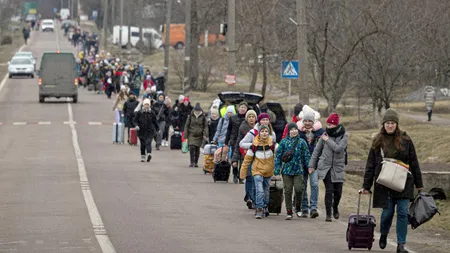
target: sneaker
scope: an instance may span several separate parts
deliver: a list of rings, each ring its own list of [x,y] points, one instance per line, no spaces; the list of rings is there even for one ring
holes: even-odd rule
[[[301,217],[304,218],[308,218],[309,214],[308,215],[308,211],[304,211],[303,213],[302,211]]]
[[[263,217],[263,209],[262,208],[258,208],[255,216],[256,219],[262,219]]]
[[[285,219],[286,220],[292,220],[293,217],[292,214],[290,214],[288,213]]]
[[[315,218],[319,217],[319,212],[318,214],[317,210],[312,210],[311,213],[311,218]]]
[[[332,222],[332,220],[331,215],[327,215],[325,221],[328,222]]]
[[[169,147],[169,142],[167,141],[165,141],[165,147]]]
[[[300,218],[302,217],[302,212],[298,211],[300,212],[296,212],[297,217]]]
[[[339,211],[337,207],[334,207],[333,210],[333,216],[336,220],[339,219]]]
[[[237,176],[233,176],[233,181],[236,185],[238,182],[238,177]]]
[[[381,249],[385,249],[387,245],[387,235],[385,235],[381,234],[379,242],[379,246]]]
[[[239,184],[244,184],[244,180],[240,179],[239,180]]]
[[[194,167],[198,168],[199,167],[198,164],[195,164]]]
[[[270,214],[270,213],[267,207],[265,208],[264,209],[264,217],[268,217]]]
[[[189,167],[191,168],[195,165],[192,164],[190,164]]]
[[[398,244],[397,249],[397,251],[395,252],[400,253],[407,253],[410,251],[408,251],[404,248],[404,244]]]
[[[156,145],[156,150],[159,151],[160,149],[160,145]]]
[[[141,155],[141,162],[145,162],[145,155]]]
[[[253,205],[252,200],[248,200],[247,199],[246,204],[248,208],[249,209],[253,209]]]
[[[151,154],[148,154],[147,157],[147,162],[151,162],[150,161],[152,158]]]

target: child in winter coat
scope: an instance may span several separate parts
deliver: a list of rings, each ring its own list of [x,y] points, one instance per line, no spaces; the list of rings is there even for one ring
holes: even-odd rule
[[[270,179],[274,174],[274,143],[272,139],[269,135],[270,130],[267,125],[261,125],[258,131],[258,135],[254,139],[251,148],[247,151],[240,173],[240,178],[244,180],[247,176],[247,171],[251,165],[251,169],[255,187],[256,213],[255,219],[261,219],[268,214],[267,209],[270,195],[269,188]]]
[[[223,118],[221,118],[217,127],[215,134],[213,138],[213,142],[218,144],[219,147],[222,147],[224,144],[228,129],[229,123],[230,123],[230,119],[234,114],[234,106],[230,105],[232,106],[228,106],[226,113]]]

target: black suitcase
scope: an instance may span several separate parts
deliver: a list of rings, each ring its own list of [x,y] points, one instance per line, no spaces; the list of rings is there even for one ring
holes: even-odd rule
[[[214,182],[219,181],[223,181],[228,182],[230,174],[231,168],[230,164],[227,161],[223,161],[219,163],[214,165],[214,169],[213,170],[212,175]]]
[[[182,145],[182,136],[180,132],[174,132],[174,133],[171,137],[170,145],[170,149],[181,149]]]
[[[357,213],[350,214],[348,224],[347,235],[346,235],[349,251],[353,248],[365,248],[371,250],[374,240],[374,232],[376,225],[376,221],[375,216],[370,214],[370,210],[372,194],[370,192],[368,214],[360,214],[360,210],[361,192],[359,194],[357,209]]]
[[[269,191],[270,191],[270,198],[268,208],[269,213],[275,213],[278,215],[281,213],[284,195],[283,194],[283,189],[278,189],[276,184],[277,184],[278,181],[271,181],[275,183],[271,184]]]

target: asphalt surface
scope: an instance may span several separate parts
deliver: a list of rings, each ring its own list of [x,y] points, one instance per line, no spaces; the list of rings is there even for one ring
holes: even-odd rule
[[[139,147],[112,144],[112,100],[80,88],[78,103],[69,105],[65,99],[52,99],[43,104],[38,103],[38,90],[37,79],[8,79],[0,94],[0,215],[0,252],[114,252],[101,247],[94,232],[93,224],[80,183],[79,166],[81,162],[85,167],[94,199],[107,233],[103,238],[109,238],[116,252],[127,253],[158,253],[247,252],[269,253],[278,252],[348,252],[345,236],[347,214],[341,214],[341,222],[325,223],[323,212],[318,219],[304,219],[284,220],[284,212],[279,216],[273,215],[262,220],[254,220],[254,210],[248,210],[243,201],[244,185],[214,183],[209,175],[204,175],[200,168],[188,168],[188,155],[165,148],[153,152],[153,160],[149,163],[140,163]],[[44,51],[56,51],[58,39],[61,51],[73,50],[66,39],[56,33],[34,32],[29,48],[39,59]],[[74,125],[82,158],[75,156],[73,134],[69,123],[69,111],[73,112]],[[384,252],[395,252],[395,247],[390,244]],[[372,251],[381,252],[375,241]]]

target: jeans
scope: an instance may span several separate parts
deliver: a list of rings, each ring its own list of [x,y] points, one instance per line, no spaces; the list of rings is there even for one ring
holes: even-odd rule
[[[387,207],[383,208],[380,220],[380,234],[386,235],[389,233],[392,223],[395,211],[395,206],[397,206],[397,220],[396,224],[397,242],[399,244],[405,244],[407,235],[408,227],[408,208],[410,201],[409,199],[392,199],[388,199]]]
[[[264,177],[260,175],[256,175],[252,177],[254,182],[255,192],[256,208],[264,208],[268,206],[270,198],[270,193],[269,188],[270,178],[272,177]]]
[[[336,209],[337,209],[342,195],[342,191],[343,183],[333,183],[331,179],[331,173],[329,170],[327,174],[323,181],[325,185],[326,190],[325,197],[325,203],[327,217],[332,215],[331,209],[332,211],[332,207]]]
[[[140,151],[141,155],[146,155],[146,150],[148,154],[151,154],[152,152],[152,142],[153,138],[151,137],[147,138],[139,138],[140,142]]]
[[[318,196],[319,192],[318,175],[318,171],[314,169],[314,172],[303,177],[304,190],[303,193],[303,199],[301,205],[301,211],[306,213],[310,210],[317,210]],[[309,177],[310,186],[311,190],[309,202],[308,199],[308,193],[307,189],[308,177]]]
[[[292,198],[293,188],[294,188],[296,196],[303,196],[304,187],[303,185],[304,181],[303,179],[303,175],[297,175],[293,176],[287,175],[282,175],[284,185],[285,197],[285,201],[286,209],[288,213],[292,213],[293,207]],[[297,201],[296,206],[300,206],[300,199],[297,199]]]
[[[125,123],[125,118],[123,112],[124,111],[119,111],[120,121],[120,123]]]
[[[159,128],[161,130],[157,133],[156,140],[156,144],[158,148],[161,145],[162,141],[162,137],[165,130],[165,128],[166,122],[164,121],[160,121],[162,122],[158,122]]]

